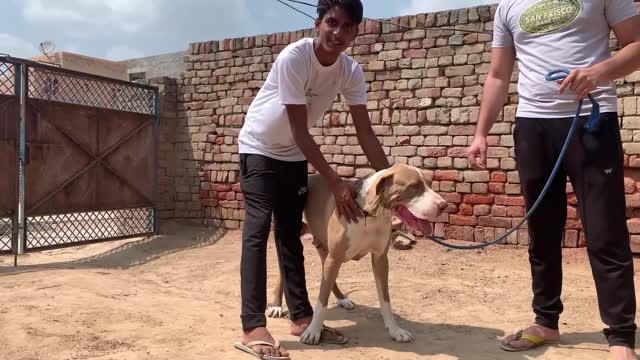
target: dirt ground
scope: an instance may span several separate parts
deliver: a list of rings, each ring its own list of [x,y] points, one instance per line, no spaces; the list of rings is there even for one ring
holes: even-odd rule
[[[12,256],[0,256],[0,359],[107,359],[120,360],[143,359],[253,359],[232,347],[240,332],[239,294],[240,233],[209,230],[174,224],[163,230],[164,235],[148,239],[136,239],[30,253],[19,258],[20,267],[12,267]],[[375,286],[368,258],[344,265],[338,279],[343,290],[359,307],[349,312],[336,306],[332,297],[328,325],[337,327],[352,339],[346,346],[326,345],[315,347],[301,344],[288,333],[288,321],[283,319],[269,320],[270,329],[290,351],[293,359],[325,360],[328,356],[344,359],[453,359],[495,360],[556,359],[605,360],[607,355],[589,266],[585,250],[566,250],[564,259],[565,309],[562,319],[563,334],[561,344],[524,353],[506,353],[496,346],[498,339],[531,321],[529,272],[525,248],[493,247],[486,251],[449,251],[430,242],[420,241],[412,251],[390,251],[390,288],[393,307],[401,326],[415,334],[416,342],[408,344],[394,343],[385,332],[379,311]],[[310,243],[305,243],[309,292],[314,304],[319,286],[319,259]],[[274,246],[269,242],[269,285],[277,276]]]

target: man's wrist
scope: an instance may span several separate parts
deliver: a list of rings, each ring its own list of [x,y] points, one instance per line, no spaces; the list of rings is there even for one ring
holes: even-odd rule
[[[333,188],[339,184],[341,180],[341,178],[335,172],[331,170],[329,174],[327,176],[327,181],[330,187]]]
[[[477,131],[474,135],[474,140],[479,139],[485,139],[487,138],[487,134],[482,134],[484,133]]]

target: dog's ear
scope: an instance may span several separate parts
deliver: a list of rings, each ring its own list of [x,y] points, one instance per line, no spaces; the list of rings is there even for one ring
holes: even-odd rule
[[[421,170],[421,174],[427,185],[427,186],[431,187],[432,185],[433,178],[434,172],[430,170]]]
[[[389,191],[393,185],[394,177],[394,171],[388,171],[378,178],[367,191],[366,202],[363,210],[371,214],[376,214],[379,207],[385,200],[389,198]]]
[[[380,196],[381,194],[390,188],[393,183],[394,178],[393,180],[394,174],[392,173],[389,174],[380,178],[375,185],[375,187],[376,195]]]

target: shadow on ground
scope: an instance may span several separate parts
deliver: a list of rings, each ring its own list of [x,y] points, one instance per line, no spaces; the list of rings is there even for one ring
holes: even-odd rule
[[[36,271],[59,269],[85,269],[89,268],[126,269],[142,265],[168,255],[192,249],[213,245],[225,236],[227,229],[175,222],[171,222],[161,227],[159,234],[142,239],[128,242],[107,251],[72,261],[65,261],[42,264],[7,266],[0,267],[0,275],[10,275]]]
[[[567,349],[586,349],[594,351],[602,351],[604,359],[607,353],[607,345],[602,332],[578,332],[562,334],[560,344],[543,346],[539,348],[521,352],[508,352],[501,350],[498,346],[499,341],[507,335],[503,330],[483,327],[440,323],[426,323],[409,320],[396,314],[396,319],[401,327],[411,332],[415,338],[415,342],[402,344],[394,342],[385,330],[383,321],[378,308],[359,305],[356,310],[347,311],[336,306],[329,310],[327,321],[345,320],[352,321],[351,325],[338,327],[350,340],[346,345],[321,345],[324,349],[361,348],[378,348],[394,351],[395,356],[409,355],[428,356],[445,355],[460,359],[489,360],[526,360],[543,358],[545,352],[552,346]],[[305,350],[311,347],[296,341],[283,341],[283,346],[289,350]],[[447,319],[444,314],[443,320]]]

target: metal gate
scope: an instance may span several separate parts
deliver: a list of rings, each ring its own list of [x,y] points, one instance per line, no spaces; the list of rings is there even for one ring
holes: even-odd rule
[[[158,112],[158,93],[156,88],[82,73],[11,57],[0,57],[0,164],[8,164],[6,173],[0,174],[0,193],[10,195],[0,197],[0,250],[12,250],[19,253],[23,250],[151,234],[156,230],[156,188]]]

